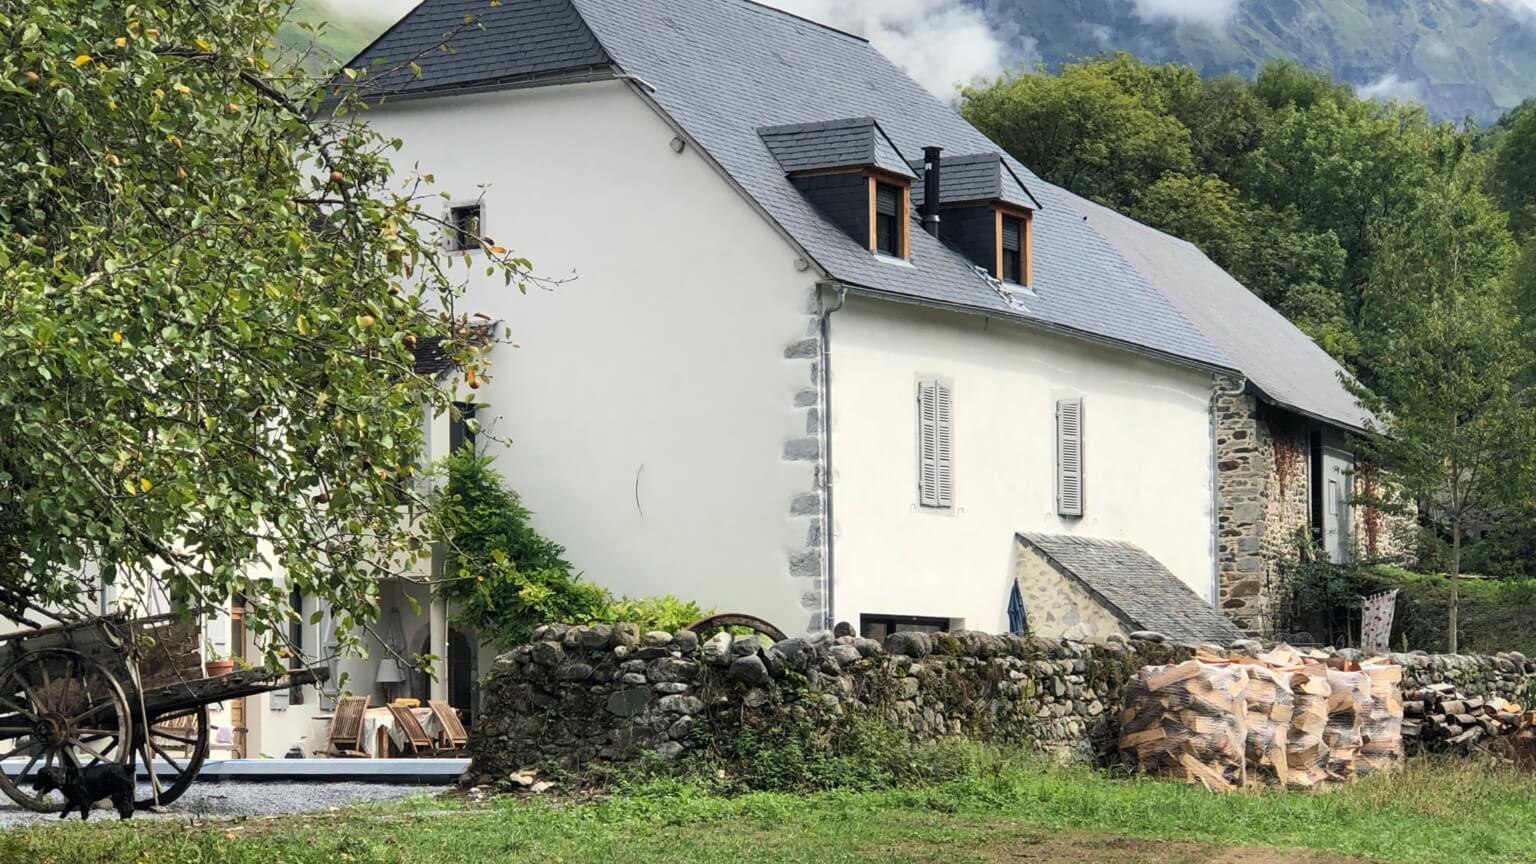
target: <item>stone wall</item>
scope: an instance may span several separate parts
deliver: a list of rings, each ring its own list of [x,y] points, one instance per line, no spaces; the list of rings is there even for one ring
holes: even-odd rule
[[[499,657],[483,684],[482,716],[472,738],[472,782],[494,782],[522,769],[557,766],[570,772],[624,763],[648,753],[675,760],[713,735],[729,735],[741,728],[809,724],[825,730],[859,717],[876,719],[920,742],[955,736],[1027,746],[1064,758],[1100,762],[1113,755],[1122,686],[1142,665],[1187,660],[1193,650],[1152,639],[1109,638],[1103,645],[963,631],[945,634],[896,633],[882,643],[824,632],[764,647],[755,637],[722,635],[701,643],[692,632],[641,634],[630,625],[579,627],[553,625],[539,629],[532,642]],[[1405,687],[1449,680],[1469,695],[1498,695],[1524,704],[1536,667],[1517,654],[1494,657],[1440,657],[1393,655],[1405,668]],[[1234,650],[1254,651],[1258,643],[1236,643]]]
[[[1264,636],[1273,632],[1281,596],[1279,562],[1294,554],[1295,531],[1308,525],[1306,438],[1302,432],[1299,462],[1294,451],[1295,437],[1290,429],[1275,430],[1260,414],[1257,399],[1251,395],[1219,395],[1215,403],[1216,451],[1218,476],[1217,549],[1219,580],[1219,608],[1249,633]]]

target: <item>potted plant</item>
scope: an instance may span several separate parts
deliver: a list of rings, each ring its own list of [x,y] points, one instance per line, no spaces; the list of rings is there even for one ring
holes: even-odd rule
[[[236,663],[235,659],[215,649],[210,642],[207,648],[204,664],[206,676],[211,678],[225,676],[231,674],[234,670]]]

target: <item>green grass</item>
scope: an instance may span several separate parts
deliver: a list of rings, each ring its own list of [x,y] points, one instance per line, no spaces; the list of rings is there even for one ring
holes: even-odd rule
[[[967,779],[928,789],[801,796],[764,793],[722,798],[685,783],[656,781],[596,803],[554,799],[503,799],[481,806],[425,798],[327,816],[197,824],[146,821],[74,823],[15,829],[0,834],[0,861],[45,864],[205,864],[299,864],[541,861],[714,862],[725,860],[849,862],[888,861],[993,861],[1012,844],[1069,840],[1070,850],[1088,850],[1117,836],[1247,847],[1307,848],[1384,861],[1433,862],[1476,860],[1485,864],[1536,860],[1536,779],[1510,770],[1465,764],[1416,762],[1398,774],[1323,794],[1211,794],[1184,786],[1145,779],[1119,779],[1083,769],[1052,768],[1021,759],[980,765]],[[1129,860],[1110,854],[1056,852],[1053,861]],[[1150,861],[1201,860],[1166,856],[1153,844]]]

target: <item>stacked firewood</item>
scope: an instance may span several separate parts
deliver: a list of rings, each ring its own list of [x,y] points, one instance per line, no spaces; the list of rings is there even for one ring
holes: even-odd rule
[[[1385,663],[1352,664],[1332,658],[1301,654],[1286,646],[1255,658],[1197,654],[1195,659],[1177,665],[1144,667],[1126,687],[1119,748],[1132,765],[1150,773],[1178,778],[1225,792],[1252,784],[1311,790],[1329,782],[1350,782],[1359,775],[1389,768],[1401,758],[1403,703],[1399,695],[1401,667]]]
[[[1405,713],[1401,695],[1402,667],[1393,664],[1368,662],[1361,665],[1361,671],[1369,680],[1369,695],[1362,718],[1362,745],[1360,751],[1359,770],[1366,775],[1392,770],[1402,759],[1404,752],[1402,728]]]
[[[1215,791],[1230,791],[1246,784],[1245,767],[1246,711],[1242,696],[1250,680],[1240,667],[1214,665],[1192,660],[1176,665],[1143,667],[1126,688],[1121,721],[1120,750],[1141,770],[1164,776],[1177,776]]]
[[[1466,697],[1461,695],[1451,683],[1438,683],[1404,693],[1402,731],[1403,736],[1417,740],[1428,749],[1449,749],[1469,747],[1485,740],[1512,734],[1532,725],[1536,718],[1536,712],[1526,713],[1521,706],[1498,697]]]

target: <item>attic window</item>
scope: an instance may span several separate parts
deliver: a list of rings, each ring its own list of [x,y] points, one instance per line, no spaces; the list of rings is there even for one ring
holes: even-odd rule
[[[884,182],[871,176],[869,181],[872,189],[871,202],[871,247],[873,251],[893,257],[903,258],[907,256],[907,232],[908,191],[906,187]]]
[[[1004,282],[1025,286],[1030,285],[1032,268],[1031,253],[1031,220],[1028,213],[1018,212],[998,207],[996,211],[996,265],[992,269],[993,274]]]
[[[1002,219],[1002,255],[1001,276],[1005,282],[1020,283],[1023,269],[1022,246],[1023,220],[1005,215]]]
[[[479,249],[482,229],[482,208],[480,203],[476,203],[452,206],[449,211],[447,245],[450,250],[457,251]]]

